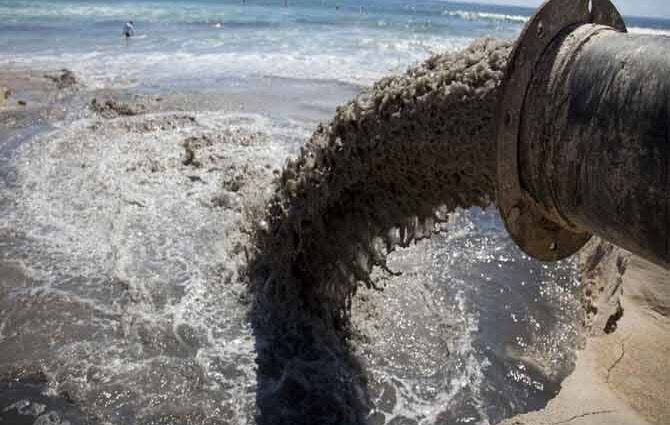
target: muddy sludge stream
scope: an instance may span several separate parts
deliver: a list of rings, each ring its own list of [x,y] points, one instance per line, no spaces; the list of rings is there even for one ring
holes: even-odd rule
[[[5,192],[12,200],[2,219],[3,266],[16,272],[3,278],[0,368],[19,399],[3,400],[5,415],[36,411],[12,403],[29,400],[31,390],[54,401],[35,420],[57,409],[61,400],[73,404],[75,413],[60,413],[61,419],[126,424],[323,423],[489,423],[545,404],[572,365],[575,273],[570,264],[548,267],[529,260],[514,248],[493,211],[486,209],[492,202],[494,162],[492,118],[509,44],[485,39],[462,52],[435,57],[399,77],[387,78],[339,109],[331,124],[322,125],[280,173],[274,174],[291,150],[308,136],[303,126],[251,114],[151,111],[128,117],[84,117],[21,146],[16,163],[17,187]]]
[[[403,413],[396,405],[385,414],[376,411],[370,401],[368,374],[351,346],[359,338],[365,340],[351,312],[354,303],[358,314],[370,314],[361,298],[356,298],[361,281],[366,289],[381,289],[385,277],[402,275],[387,265],[387,256],[398,248],[405,248],[449,227],[439,225],[457,217],[456,210],[490,206],[494,195],[495,153],[493,119],[497,97],[510,45],[486,39],[457,54],[433,58],[402,77],[385,79],[338,111],[335,120],[317,130],[296,160],[290,162],[281,175],[279,187],[270,205],[268,217],[259,230],[257,262],[251,265],[256,294],[254,326],[263,343],[259,348],[259,381],[268,391],[259,390],[258,403],[264,423],[320,423],[383,423],[388,414],[401,422]],[[414,354],[385,364],[407,369],[424,360],[426,368],[411,377],[438,375],[426,388],[405,388],[406,393],[427,393],[444,403],[418,415],[421,423],[448,423],[501,420],[500,413],[491,408],[497,401],[482,395],[478,389],[466,396],[444,389],[449,377],[440,374],[440,365],[419,349]],[[433,338],[429,351],[447,356],[449,343],[444,331],[423,336],[422,349]],[[399,310],[420,311],[422,307],[439,304],[425,296],[417,305],[401,305]],[[547,385],[539,384],[538,391],[546,396],[558,387],[548,379]],[[376,353],[393,360],[396,353],[389,347]],[[525,397],[530,405],[533,397],[526,392],[517,402]],[[403,385],[397,385],[390,392],[403,392]],[[410,328],[405,342],[415,338]],[[486,386],[485,378],[473,385]],[[463,400],[448,407],[459,395]],[[467,354],[461,367],[467,369]],[[409,407],[405,413],[417,415]]]

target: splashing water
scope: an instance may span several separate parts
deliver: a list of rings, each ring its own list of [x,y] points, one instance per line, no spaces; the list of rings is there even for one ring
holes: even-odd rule
[[[258,401],[264,423],[273,423],[279,417],[285,423],[363,423],[368,409],[365,375],[344,341],[351,337],[349,313],[359,280],[374,288],[376,284],[370,274],[375,265],[389,272],[385,257],[397,247],[404,247],[433,233],[436,223],[445,221],[454,209],[489,205],[493,198],[495,158],[493,119],[498,91],[510,48],[510,44],[489,39],[478,41],[462,52],[433,58],[403,76],[385,79],[339,110],[333,122],[318,129],[295,162],[290,162],[282,174],[278,190],[270,204],[266,229],[260,229],[255,281],[256,289],[255,329],[264,342],[259,348],[259,381],[268,380]]]
[[[110,94],[113,108],[90,109],[92,92],[80,91],[74,97],[86,108],[23,146],[17,141],[15,162],[0,154],[0,169],[11,171],[0,187],[4,200],[0,208],[0,417],[4,420],[56,414],[71,423],[156,424],[431,424],[490,423],[545,404],[571,364],[570,291],[574,274],[570,264],[545,268],[516,251],[494,211],[469,207],[490,205],[493,198],[495,155],[492,118],[510,44],[489,39],[478,41],[463,52],[434,57],[401,76],[384,79],[340,109],[330,124],[321,126],[283,172],[273,171],[312,131],[294,121],[221,110],[226,96],[168,95],[164,97]]]

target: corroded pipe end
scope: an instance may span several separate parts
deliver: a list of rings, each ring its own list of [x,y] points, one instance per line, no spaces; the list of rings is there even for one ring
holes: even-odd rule
[[[519,141],[524,119],[522,112],[534,71],[552,42],[558,35],[580,25],[592,23],[608,26],[625,32],[625,25],[619,13],[609,0],[548,0],[538,10],[525,27],[510,57],[496,114],[497,160],[497,180],[496,201],[507,230],[518,245],[530,256],[543,261],[556,261],[573,255],[583,247],[592,235],[564,225],[560,220],[554,220],[552,214],[541,207],[526,190],[521,183],[519,163]]]

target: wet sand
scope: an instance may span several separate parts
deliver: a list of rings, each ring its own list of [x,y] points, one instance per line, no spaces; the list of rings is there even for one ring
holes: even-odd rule
[[[564,382],[560,393],[544,410],[505,421],[503,425],[577,424],[582,425],[662,425],[670,423],[670,404],[668,400],[670,389],[670,273],[649,262],[604,242],[596,241],[589,244],[580,255],[583,272],[591,283],[584,288],[586,325],[591,334],[585,347],[579,352],[576,370]],[[601,307],[595,314],[589,305]],[[610,322],[606,332],[603,325]]]

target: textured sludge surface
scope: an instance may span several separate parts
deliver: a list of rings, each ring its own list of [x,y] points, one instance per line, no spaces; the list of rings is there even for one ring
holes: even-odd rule
[[[386,256],[396,248],[430,236],[439,222],[443,222],[454,209],[489,205],[494,197],[495,151],[493,120],[497,97],[510,47],[509,43],[484,38],[461,52],[434,57],[398,77],[386,78],[338,110],[333,121],[319,127],[296,159],[288,163],[278,180],[278,186],[258,229],[256,257],[250,269],[255,292],[254,326],[258,342],[259,386],[258,407],[269,424],[280,417],[280,423],[363,423],[368,404],[365,377],[360,365],[346,345],[351,336],[349,308],[359,282],[375,287],[371,272],[375,266],[392,273],[386,266]]]
[[[515,250],[494,212],[467,207],[490,205],[494,189],[495,150],[492,120],[509,44],[482,39],[464,51],[433,57],[402,75],[385,79],[339,109],[335,117],[312,134],[315,123],[225,110],[220,93],[175,93],[158,97],[122,92],[73,91],[81,115],[71,113],[55,128],[16,148],[16,160],[7,162],[13,178],[0,189],[9,201],[0,204],[0,311],[0,343],[0,376],[21,368],[37,371],[37,381],[24,374],[0,384],[12,385],[12,399],[2,399],[0,417],[55,411],[63,422],[131,424],[411,424],[494,423],[517,412],[541,407],[554,392],[555,372],[569,363],[560,347],[573,346],[569,327],[571,267],[545,269]],[[92,106],[92,97],[111,107],[101,110]],[[283,171],[279,170],[290,153],[295,155]],[[439,230],[439,235],[413,245]]]

